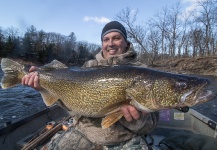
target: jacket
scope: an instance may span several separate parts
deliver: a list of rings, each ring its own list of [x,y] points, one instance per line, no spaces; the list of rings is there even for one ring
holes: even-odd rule
[[[114,145],[129,140],[134,137],[140,134],[147,134],[151,132],[156,126],[159,118],[158,112],[153,112],[155,113],[149,113],[145,115],[142,114],[144,113],[140,113],[140,117],[138,120],[134,120],[131,122],[127,122],[124,117],[122,118],[116,123],[110,127],[106,129],[102,129],[101,126],[101,119],[97,118],[95,118],[81,117],[77,126],[76,125],[76,129],[82,133],[88,139],[93,143],[99,145]],[[108,59],[104,59],[101,51],[94,57],[97,59],[87,61],[83,66],[83,68],[90,67],[100,66],[104,66],[127,65],[133,65],[147,67],[146,65],[141,63],[141,62],[136,61],[136,58],[137,54],[133,48],[131,43],[130,48],[123,54],[115,56],[113,56]]]

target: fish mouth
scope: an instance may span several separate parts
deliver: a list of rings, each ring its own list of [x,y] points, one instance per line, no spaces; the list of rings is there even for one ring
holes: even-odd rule
[[[203,103],[204,102],[208,101],[212,99],[217,95],[213,93],[214,92],[210,90],[206,90],[204,86],[202,89],[196,92],[195,98],[194,102],[195,100],[195,104]]]
[[[208,84],[209,86],[210,82],[211,81],[208,81],[205,83],[200,87],[198,88],[200,89],[196,90],[195,98],[194,99],[195,103],[202,103],[210,100],[214,98],[215,96],[215,95],[211,90],[207,90],[206,88]]]
[[[206,88],[208,84],[209,83],[205,83],[198,88],[190,91],[186,93],[181,97],[181,101],[182,103],[186,103],[187,99],[188,99],[187,97],[192,95],[193,94],[195,95],[190,99],[189,100],[192,106],[193,105],[203,103],[212,99],[217,95],[212,92],[214,91],[208,90]],[[188,101],[187,103],[189,103]]]

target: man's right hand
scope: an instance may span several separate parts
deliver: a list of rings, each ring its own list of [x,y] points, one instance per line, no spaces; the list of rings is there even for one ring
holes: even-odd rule
[[[22,83],[21,81],[22,85],[23,85],[31,87],[37,90],[43,89],[42,88],[39,83],[39,79],[38,74],[37,72],[33,72],[37,70],[37,67],[33,66],[29,69],[29,71],[30,73],[26,75],[22,78]]]

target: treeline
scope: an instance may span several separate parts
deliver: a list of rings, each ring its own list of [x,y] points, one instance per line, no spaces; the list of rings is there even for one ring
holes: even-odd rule
[[[46,63],[56,59],[64,63],[74,65],[82,65],[86,60],[93,59],[95,54],[101,49],[99,45],[90,43],[83,41],[76,41],[76,35],[72,32],[67,36],[52,32],[53,33],[47,33],[42,30],[38,31],[32,24],[27,30],[22,37],[18,35],[18,29],[11,27],[4,30],[0,28],[0,57],[4,57],[19,58],[27,60],[34,62]]]
[[[142,22],[137,20],[138,11],[132,10],[128,8],[121,10],[115,17],[115,19],[123,23],[127,30],[128,38],[133,44],[138,53],[138,59],[147,64],[153,64],[154,61],[180,57],[192,57],[217,55],[217,0],[199,0],[194,4],[195,8],[190,11],[183,10],[180,3],[177,3],[171,6],[162,8],[151,18]],[[51,60],[56,59],[68,64],[81,65],[86,61],[93,58],[100,49],[100,45],[93,44],[85,42],[76,41],[76,35],[72,32],[67,36],[56,33],[47,33],[42,30],[38,31],[34,26],[30,26],[27,30],[23,37],[18,36],[18,30],[12,27],[5,30],[0,29],[0,57],[21,57],[32,61],[36,60],[42,63],[50,62]]]
[[[171,6],[167,6],[156,12],[156,14],[151,18],[142,22],[137,20],[138,14],[138,10],[132,10],[128,8],[122,10],[116,15],[116,19],[122,22],[126,26],[130,40],[133,42],[136,49],[140,51],[139,60],[148,63],[152,63],[156,60],[172,58],[181,57],[189,57],[208,56],[217,54],[217,0],[198,0],[194,5],[194,9],[188,11],[184,10],[179,2]]]

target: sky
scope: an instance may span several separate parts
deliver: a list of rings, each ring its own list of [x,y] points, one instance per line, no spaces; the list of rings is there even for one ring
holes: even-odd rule
[[[177,0],[36,0],[32,1],[28,0],[0,0],[0,28],[5,29],[12,27],[17,28],[20,34],[23,35],[32,24],[36,29],[38,31],[42,30],[46,32],[53,32],[62,34],[68,36],[72,32],[74,32],[77,39],[77,41],[86,41],[90,43],[101,44],[100,35],[101,35],[101,31],[105,24],[115,19],[115,15],[119,13],[122,10],[128,7],[132,10],[138,10],[137,21],[142,22],[146,21],[150,18],[153,17],[156,12],[162,10],[165,6],[169,7],[179,1]],[[194,0],[180,0],[184,8],[182,9],[192,9]]]

